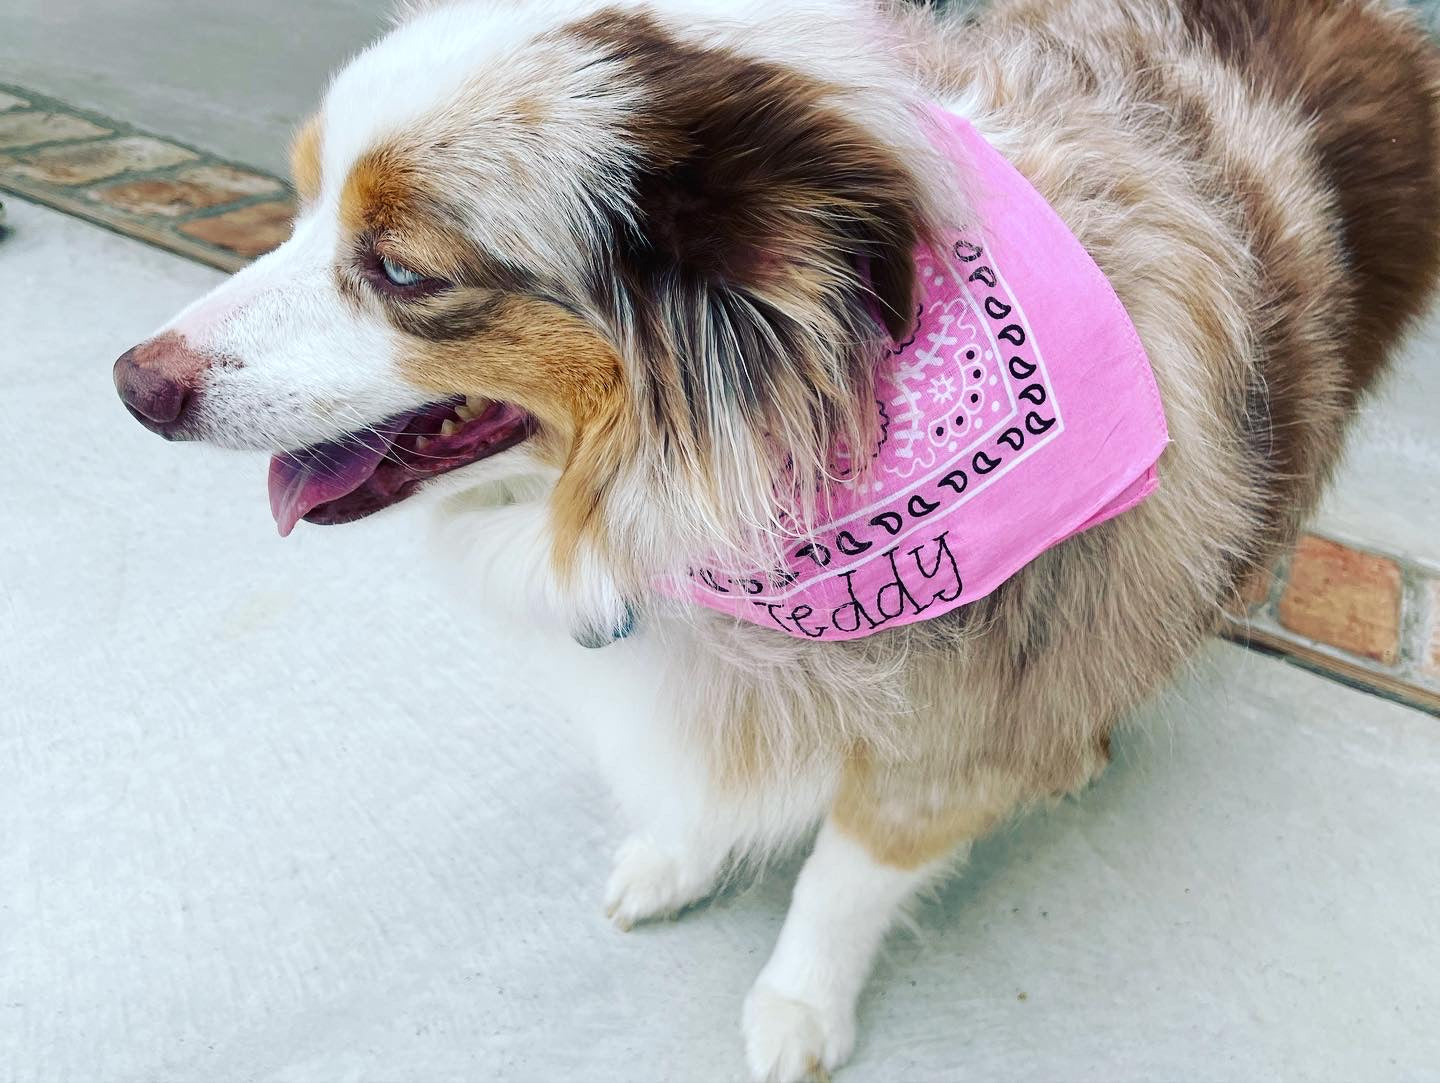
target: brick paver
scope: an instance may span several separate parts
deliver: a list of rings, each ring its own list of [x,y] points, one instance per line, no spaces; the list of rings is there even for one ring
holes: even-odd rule
[[[13,175],[66,187],[80,185],[130,172],[152,171],[195,160],[199,155],[186,149],[164,141],[144,136],[129,136],[46,148],[17,155],[11,162],[0,161],[0,168]]]
[[[283,193],[283,186],[275,179],[225,166],[203,165],[180,171],[170,176],[133,180],[96,188],[90,196],[97,201],[131,215],[173,218],[220,206],[258,195]]]
[[[27,110],[0,113],[0,149],[31,146],[51,142],[97,137],[110,134],[110,130],[79,117],[61,113]]]
[[[209,243],[249,257],[258,256],[278,246],[290,235],[294,211],[293,203],[276,201],[252,205],[218,215],[196,219],[181,226],[181,232]]]
[[[1399,656],[1402,585],[1401,571],[1395,561],[1310,535],[1302,539],[1292,558],[1287,584],[1277,607],[1280,621],[1286,628],[1308,638],[1387,664],[1393,664]]]

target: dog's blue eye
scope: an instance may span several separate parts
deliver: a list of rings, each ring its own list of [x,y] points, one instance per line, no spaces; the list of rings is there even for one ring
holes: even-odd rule
[[[382,256],[379,261],[383,272],[388,280],[397,286],[406,287],[417,285],[424,280],[424,276],[387,258]]]

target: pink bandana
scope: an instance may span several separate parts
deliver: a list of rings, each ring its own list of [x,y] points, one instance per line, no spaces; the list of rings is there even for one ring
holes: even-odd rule
[[[802,638],[845,640],[944,614],[989,593],[1045,550],[1138,504],[1157,487],[1155,463],[1167,442],[1167,430],[1151,368],[1132,322],[1101,271],[1039,193],[964,119],[935,110],[949,154],[974,174],[980,233],[953,237],[954,269],[937,264],[927,250],[916,253],[921,290],[917,331],[882,363],[876,384],[879,445],[865,483],[839,483],[828,504],[827,521],[791,548],[787,568],[750,578],[695,567],[688,593],[708,607]]]

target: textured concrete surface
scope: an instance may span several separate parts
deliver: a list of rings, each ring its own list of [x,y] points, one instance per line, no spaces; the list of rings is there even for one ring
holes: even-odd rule
[[[0,6],[0,81],[27,86],[72,103],[205,148],[224,157],[283,173],[288,142],[298,122],[317,105],[328,73],[381,32],[398,3],[388,0],[249,0],[245,3],[192,0],[180,5],[171,0],[8,0]]]
[[[217,275],[12,199],[13,235],[0,245],[0,325],[11,335],[0,359],[0,415],[7,434],[0,572],[0,1079],[32,1081],[534,1081],[564,1079],[719,1083],[743,1077],[737,1022],[741,998],[777,934],[794,865],[672,923],[619,935],[602,920],[597,898],[616,830],[578,738],[503,636],[451,608],[409,558],[414,525],[407,517],[275,538],[258,458],[166,444],[135,426],[112,395],[109,362]],[[1118,763],[1085,797],[1015,824],[979,847],[969,872],[918,913],[916,932],[896,937],[865,1000],[858,1058],[836,1083],[985,1079],[1396,1080],[1433,1077],[1440,1058],[1440,722],[1219,644],[1117,744]]]
[[[1331,491],[1314,523],[1316,529],[1345,539],[1390,549],[1440,566],[1440,310],[1438,306],[1412,335],[1404,351],[1378,391],[1367,404],[1350,437],[1341,484]]]

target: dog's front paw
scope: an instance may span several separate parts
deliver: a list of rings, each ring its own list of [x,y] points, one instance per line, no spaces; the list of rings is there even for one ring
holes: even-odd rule
[[[854,1014],[843,1010],[825,1010],[815,1005],[787,997],[763,983],[757,983],[745,1000],[743,1022],[747,1063],[755,1083],[799,1083],[804,1080],[827,1078],[829,1072],[845,1062],[853,1050],[855,1035]]]
[[[647,836],[634,836],[626,841],[618,850],[605,892],[605,912],[620,930],[628,930],[636,923],[654,918],[675,916],[682,909],[707,894],[714,880],[714,866],[664,850]]]

